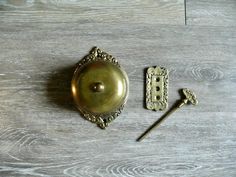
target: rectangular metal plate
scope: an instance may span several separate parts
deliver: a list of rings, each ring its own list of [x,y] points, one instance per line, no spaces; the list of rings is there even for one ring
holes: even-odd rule
[[[168,106],[168,71],[166,68],[162,67],[150,67],[147,69],[146,78],[146,105],[147,109],[154,110],[165,110]]]

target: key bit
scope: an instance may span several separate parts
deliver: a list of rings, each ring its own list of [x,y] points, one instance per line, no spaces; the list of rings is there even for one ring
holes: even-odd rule
[[[196,96],[194,92],[186,88],[185,88],[181,90],[184,96],[184,98],[183,98],[179,101],[178,101],[176,105],[175,105],[161,117],[155,122],[142,134],[141,135],[137,140],[138,141],[140,141],[145,138],[148,134],[149,133],[155,128],[159,125],[160,125],[162,121],[164,121],[167,117],[178,109],[182,107],[184,105],[189,103],[195,105],[199,104],[198,103]]]

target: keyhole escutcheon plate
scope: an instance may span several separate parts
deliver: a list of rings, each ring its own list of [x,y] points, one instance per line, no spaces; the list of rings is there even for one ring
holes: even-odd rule
[[[159,111],[165,110],[168,106],[168,71],[166,68],[162,67],[150,67],[147,69],[146,76],[146,105],[147,109],[154,110],[161,110]]]

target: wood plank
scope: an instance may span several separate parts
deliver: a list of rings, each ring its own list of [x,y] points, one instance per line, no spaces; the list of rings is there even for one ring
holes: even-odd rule
[[[81,26],[74,23],[3,23],[0,27],[0,157],[0,176],[75,176],[126,177],[187,176],[235,176],[236,142],[235,132],[236,118],[235,108],[236,64],[235,57],[236,31],[231,28],[220,27],[178,26],[135,24],[113,23],[104,25],[100,23],[85,23]],[[116,57],[127,72],[130,79],[130,96],[124,111],[106,131],[101,130],[89,122],[82,119],[72,106],[71,99],[69,95],[71,77],[74,64],[88,52],[95,44]],[[192,88],[199,97],[199,107],[187,106],[168,119],[144,141],[139,144],[134,140],[153,122],[163,113],[161,112],[154,112],[144,109],[143,104],[144,94],[144,68],[155,65],[166,66],[170,71],[169,102],[170,106],[179,98],[178,89],[184,87]]]
[[[191,0],[187,0],[186,3],[187,24],[190,25],[195,25],[216,26],[236,26],[236,1],[234,0],[197,0],[199,1]]]
[[[118,23],[122,22],[129,23],[162,24],[184,24],[184,0],[162,0],[124,1],[126,0],[118,1],[114,0],[108,1],[91,1],[85,0],[81,1],[77,0],[73,1],[43,0],[36,1],[14,0],[10,0],[6,1],[0,1],[0,22],[9,22],[13,23],[18,22],[66,22],[64,23],[72,22],[76,23],[80,25],[84,23]]]

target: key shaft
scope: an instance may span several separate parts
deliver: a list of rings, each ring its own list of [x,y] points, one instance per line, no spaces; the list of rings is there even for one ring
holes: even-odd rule
[[[142,141],[153,129],[157,127],[168,117],[173,113],[181,107],[178,106],[183,105],[181,101],[181,105],[180,103],[179,105],[172,108],[163,115],[155,122],[142,134],[141,135],[137,140],[138,141]]]
[[[198,102],[196,96],[193,91],[190,90],[185,88],[186,89],[182,89],[183,95],[184,93],[185,98],[182,99],[178,102],[168,111],[163,115],[155,122],[143,133],[138,137],[137,141],[140,141],[144,139],[153,129],[157,127],[169,116],[184,105],[188,103],[192,103],[190,104],[196,105]]]

